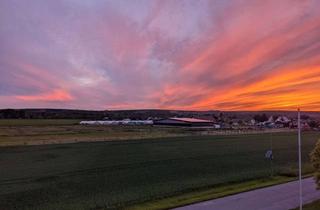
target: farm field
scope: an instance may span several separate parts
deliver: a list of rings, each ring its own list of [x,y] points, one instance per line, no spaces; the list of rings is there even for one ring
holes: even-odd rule
[[[193,130],[189,130],[184,128],[155,128],[151,126],[89,126],[79,125],[80,120],[42,120],[37,119],[33,120],[0,120],[0,146],[25,145],[53,144],[62,143],[66,143],[98,141],[129,140],[130,139],[158,138],[172,136],[192,135],[198,133]]]
[[[277,132],[292,132],[292,130],[242,130],[215,130],[211,128],[170,127],[148,126],[89,126],[79,125],[80,120],[48,119],[14,119],[12,120],[0,120],[0,146],[27,145],[57,144],[62,143],[88,142],[101,141],[110,141],[144,139],[172,137],[184,136],[221,135],[248,134],[252,133]]]
[[[82,143],[23,146],[0,147],[0,163],[1,167],[0,180],[0,209],[94,209],[109,209],[128,208],[134,205],[187,193],[209,189],[235,183],[269,177],[271,173],[271,163],[264,158],[265,151],[270,148],[272,138],[274,151],[273,176],[295,176],[297,167],[297,148],[296,133],[285,133],[212,136],[196,136],[166,137],[155,139],[148,139]],[[320,136],[320,132],[304,132],[303,137],[303,170],[305,174],[312,172],[308,156]]]

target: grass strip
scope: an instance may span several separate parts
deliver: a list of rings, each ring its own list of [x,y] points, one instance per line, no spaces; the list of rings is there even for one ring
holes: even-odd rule
[[[305,205],[303,205],[303,210],[319,210],[320,208],[320,200],[317,200],[313,202]],[[299,210],[299,207],[296,208],[292,210]]]
[[[131,210],[142,210],[140,209],[156,210],[167,209],[179,207],[196,203],[210,200],[240,193],[271,186],[285,183],[296,180],[296,177],[276,176],[272,178],[259,179],[245,182],[241,183],[231,184],[208,189],[191,192],[161,199],[147,202],[140,204],[133,205],[124,209]]]

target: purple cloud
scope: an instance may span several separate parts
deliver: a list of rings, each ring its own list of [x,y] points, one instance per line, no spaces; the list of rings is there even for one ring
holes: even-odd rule
[[[317,1],[256,1],[164,0],[150,1],[146,0],[126,1],[99,0],[87,1],[65,0],[52,1],[34,0],[29,1],[3,0],[0,4],[0,108],[14,107],[18,108],[29,107],[75,108],[92,109],[153,108],[196,109],[290,109],[295,106],[295,99],[289,96],[291,90],[296,90],[301,98],[308,96],[304,105],[311,110],[319,110],[319,93],[315,90],[320,87],[317,82],[308,82],[310,78],[307,74],[310,68],[314,73],[320,73],[319,59],[320,45],[320,17],[319,13],[320,5]],[[281,75],[283,84],[280,88],[273,83],[261,89],[260,85],[271,79],[274,75]],[[306,78],[298,87],[291,84],[301,79],[296,76],[293,81],[285,80],[293,74],[302,75]],[[276,101],[266,99],[277,96]]]

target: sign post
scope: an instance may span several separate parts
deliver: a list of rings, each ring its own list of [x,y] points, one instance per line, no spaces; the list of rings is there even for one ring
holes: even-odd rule
[[[273,158],[273,151],[271,150],[267,150],[267,152],[265,154],[265,158],[270,161],[271,176],[272,178],[273,176],[273,162],[272,164]]]

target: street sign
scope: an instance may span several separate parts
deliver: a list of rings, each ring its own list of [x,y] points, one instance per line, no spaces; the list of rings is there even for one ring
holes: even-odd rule
[[[272,150],[268,150],[265,154],[265,158],[268,159],[273,160],[273,151]]]

